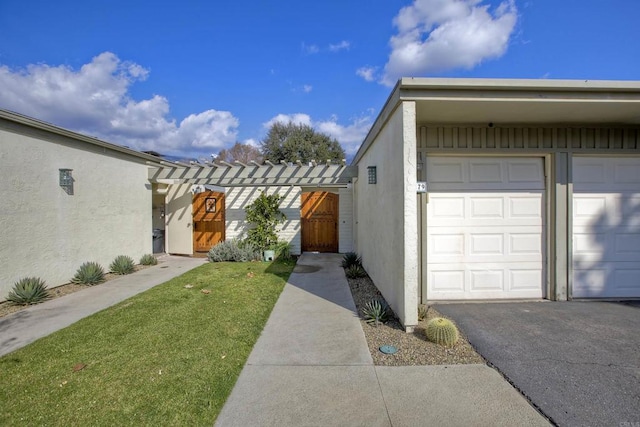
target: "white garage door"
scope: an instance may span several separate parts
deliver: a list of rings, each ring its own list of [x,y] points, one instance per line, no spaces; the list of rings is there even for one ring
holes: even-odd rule
[[[640,297],[640,158],[606,158],[574,157],[573,162],[573,285],[572,297],[579,298]]]
[[[543,158],[477,158],[429,157],[426,165],[429,199],[427,206],[427,300],[544,298],[544,253],[543,249],[544,221],[544,185]]]

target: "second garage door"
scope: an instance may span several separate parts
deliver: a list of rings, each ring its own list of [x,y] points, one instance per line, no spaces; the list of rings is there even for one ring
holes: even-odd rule
[[[491,299],[544,298],[544,260],[543,239],[545,223],[544,218],[544,171],[542,158],[485,158],[429,157],[426,166],[429,200],[427,207],[427,278],[426,292],[428,300]]]
[[[611,298],[640,297],[640,158],[615,158],[575,157],[573,161],[573,288],[572,297],[577,298]]]

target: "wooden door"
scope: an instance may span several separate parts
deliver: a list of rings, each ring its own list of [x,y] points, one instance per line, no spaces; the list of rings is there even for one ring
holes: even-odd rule
[[[338,252],[338,205],[339,199],[338,195],[328,192],[317,191],[315,192],[302,193],[301,206],[302,236],[302,251],[331,252]]]
[[[207,252],[214,245],[224,240],[225,236],[225,204],[224,193],[208,191],[193,195],[193,246],[194,252]]]

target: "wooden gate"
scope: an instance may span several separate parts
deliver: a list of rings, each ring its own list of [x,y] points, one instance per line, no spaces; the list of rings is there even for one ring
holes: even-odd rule
[[[207,252],[214,245],[224,240],[225,236],[225,204],[224,193],[207,191],[193,195],[193,248],[194,252]]]
[[[301,200],[302,244],[302,251],[333,252],[338,252],[338,205],[339,199],[338,195],[328,192],[317,191],[313,192],[302,193]]]

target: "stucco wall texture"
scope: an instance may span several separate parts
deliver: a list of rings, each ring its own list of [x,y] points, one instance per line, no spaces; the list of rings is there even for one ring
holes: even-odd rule
[[[0,184],[0,300],[4,300],[16,281],[27,276],[36,276],[44,279],[50,288],[69,282],[81,264],[88,261],[98,262],[107,270],[111,261],[118,255],[129,255],[137,262],[143,254],[152,252],[152,190],[147,178],[147,167],[139,160],[134,160],[127,155],[60,136],[25,128],[17,132],[1,128],[0,133],[0,169],[2,173]],[[74,195],[69,195],[59,185],[59,172],[60,168],[73,169]]]
[[[357,220],[356,229],[356,249],[362,257],[364,266],[374,282],[403,324],[407,327],[417,324],[417,265],[418,259],[417,216],[416,181],[415,104],[411,102],[404,102],[397,108],[358,163],[359,169],[359,177],[355,184]],[[368,183],[367,167],[376,166],[377,181],[374,185]]]

